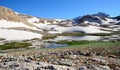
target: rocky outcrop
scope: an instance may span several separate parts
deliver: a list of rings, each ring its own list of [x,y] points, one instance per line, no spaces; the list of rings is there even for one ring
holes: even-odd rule
[[[8,8],[0,6],[0,19],[3,19],[9,21],[22,22],[23,22],[23,18],[22,20],[18,15],[14,13],[14,11]]]

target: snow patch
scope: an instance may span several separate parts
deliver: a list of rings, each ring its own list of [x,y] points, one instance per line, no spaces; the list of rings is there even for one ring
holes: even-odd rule
[[[39,22],[40,19],[39,19],[35,17],[28,19],[28,22],[31,23]]]
[[[30,27],[25,24],[21,22],[15,22],[4,20],[0,20],[0,27],[3,28],[8,28],[21,27],[29,28],[34,30],[43,31],[39,29],[38,29],[35,27]]]
[[[8,27],[6,28],[11,27],[28,27],[26,28],[30,27],[21,22],[13,22],[5,20],[0,20],[0,27]]]
[[[45,24],[39,24],[35,23],[34,25],[35,25],[40,28],[43,29],[48,30],[52,30],[58,26],[59,25],[55,25]]]
[[[40,34],[30,32],[24,31],[15,30],[9,29],[10,30],[6,29],[1,29],[0,27],[0,36],[1,38],[5,38],[7,40],[26,40],[36,38],[40,38],[41,40],[42,35]]]
[[[63,27],[59,26],[54,28],[56,29],[54,30],[61,32],[79,32],[92,33],[110,33],[109,31],[105,31],[99,29],[101,28],[94,26],[89,26],[87,27],[79,26],[67,27]]]
[[[61,34],[63,32],[54,31],[50,31],[47,33],[54,34]]]

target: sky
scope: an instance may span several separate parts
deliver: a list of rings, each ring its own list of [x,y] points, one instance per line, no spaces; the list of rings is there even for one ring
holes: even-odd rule
[[[80,16],[82,16],[88,14],[94,14],[98,12],[103,12],[109,14],[111,16],[116,16],[120,15],[120,0],[0,0],[0,6],[4,6],[12,9],[13,10],[21,13],[30,15],[39,17],[48,18],[56,18],[65,19],[74,18]]]

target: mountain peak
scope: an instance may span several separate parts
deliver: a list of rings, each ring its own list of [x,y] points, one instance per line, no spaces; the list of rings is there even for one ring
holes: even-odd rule
[[[93,16],[103,17],[107,18],[111,17],[107,14],[102,12],[98,12],[97,14],[93,14]]]

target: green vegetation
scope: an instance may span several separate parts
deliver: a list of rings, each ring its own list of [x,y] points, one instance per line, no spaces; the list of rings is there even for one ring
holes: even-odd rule
[[[86,35],[98,36],[110,36],[114,34],[112,33],[94,33],[92,34],[88,34]]]
[[[60,41],[56,43],[66,43],[69,45],[67,47],[63,47],[52,49],[55,50],[66,50],[64,49],[70,50],[75,49],[73,50],[87,49],[85,50],[92,49],[91,51],[94,51],[100,53],[104,55],[107,55],[107,52],[109,54],[118,55],[119,57],[120,49],[120,41]],[[106,52],[106,54],[103,53]]]
[[[10,43],[5,43],[4,45],[0,45],[0,50],[15,49],[20,48],[27,48],[28,46],[32,46],[32,44],[24,42],[12,42]]]
[[[67,33],[57,34],[45,35],[41,38],[44,40],[57,38],[55,37],[59,36],[83,36],[87,35],[96,36],[110,36],[115,34],[113,33],[97,33],[87,34],[79,32],[76,32],[72,33]]]
[[[99,47],[112,46],[120,46],[120,41],[58,41],[60,42],[55,42],[59,44],[64,44],[64,43],[68,44],[68,47]]]
[[[74,45],[79,45],[88,44],[92,41],[73,41],[64,40],[56,42],[58,44],[67,44],[71,46]]]
[[[5,40],[4,38],[0,38],[0,41]]]
[[[58,36],[84,36],[86,34],[84,33],[79,32],[76,32],[72,33],[66,33],[58,34]]]
[[[44,40],[49,39],[53,39],[57,37],[57,35],[46,35],[48,36],[43,36],[42,39]]]
[[[113,35],[114,34],[120,34],[120,30],[118,31],[114,31]]]
[[[119,57],[120,49],[120,41],[60,41],[55,43],[63,43],[64,44],[65,43],[69,45],[65,47],[51,48],[42,48],[38,49],[37,47],[37,49],[33,49],[21,50],[14,50],[11,52],[16,52],[20,53],[18,52],[23,53],[27,53],[25,52],[31,53],[32,50],[32,52],[36,52],[39,53],[37,52],[48,53],[58,51],[64,51],[68,50],[66,51],[77,50],[84,50],[82,51],[87,50],[89,50],[93,52],[95,52],[99,54],[99,53],[103,55],[113,54],[114,55],[118,55]],[[39,57],[42,59],[44,56]],[[106,54],[103,53],[106,52]]]

